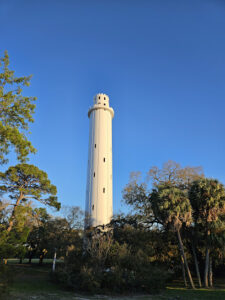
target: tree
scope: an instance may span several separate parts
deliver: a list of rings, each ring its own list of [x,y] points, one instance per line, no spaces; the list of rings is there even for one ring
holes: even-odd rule
[[[6,193],[8,193],[13,202],[13,208],[11,216],[9,220],[9,225],[7,229],[9,233],[12,229],[13,225],[17,208],[21,203],[25,202],[29,199],[33,199],[38,201],[46,205],[54,207],[58,210],[60,209],[60,204],[57,200],[56,196],[57,192],[56,186],[53,185],[48,178],[48,174],[33,165],[25,164],[18,164],[18,165],[11,167],[4,173],[0,173],[0,179],[2,183],[0,186],[0,190]]]
[[[221,218],[225,216],[225,188],[218,180],[205,178],[200,180],[194,181],[190,189],[189,193],[189,197],[193,210],[193,215],[195,230],[196,232],[203,233],[204,237],[206,251],[205,258],[204,285],[208,288],[208,276],[212,285],[212,273],[209,268],[212,264],[210,261],[210,249],[212,249],[212,242],[215,235],[218,236],[220,232],[224,233],[224,226],[218,226],[218,224],[224,222],[221,222]],[[219,229],[221,227],[221,231]]]
[[[204,177],[204,175],[201,167],[183,167],[178,163],[170,160],[165,163],[161,169],[156,166],[151,167],[147,174],[147,179],[151,182],[153,187],[160,185],[168,184],[183,190],[187,191],[190,185],[193,181]],[[132,172],[130,175],[130,179],[128,183],[123,190],[123,199],[126,204],[130,205],[134,208],[137,218],[143,222],[148,226],[160,224],[160,220],[157,220],[156,216],[154,216],[149,199],[150,195],[150,189],[148,189],[147,182],[140,182],[141,172]]]
[[[63,206],[61,210],[62,210],[64,216],[69,224],[71,230],[79,230],[83,229],[84,223],[84,213],[81,209],[80,207],[76,206]]]
[[[43,240],[48,237],[48,233],[46,229],[48,223],[51,219],[50,215],[47,212],[45,208],[35,208],[33,212],[36,221],[35,224],[29,234],[26,242],[28,251],[29,262],[31,265],[32,258],[35,254],[36,255],[40,256],[43,251],[44,248],[45,250],[46,245],[43,245]]]
[[[177,233],[178,241],[181,253],[185,266],[192,288],[195,288],[189,268],[185,253],[180,231],[184,223],[187,227],[191,224],[192,218],[192,211],[191,206],[189,200],[186,195],[183,191],[175,187],[168,184],[163,184],[165,185],[160,185],[153,189],[150,198],[151,203],[154,214],[161,222],[165,226],[163,227],[170,226]]]
[[[155,225],[160,223],[155,217],[152,210],[151,204],[149,200],[149,193],[147,189],[147,185],[144,183],[139,183],[136,178],[132,178],[132,179],[125,187],[122,193],[125,203],[133,207],[135,212],[135,217],[136,221],[145,224],[146,227],[152,227],[155,223]]]
[[[204,175],[201,167],[193,167],[189,166],[183,167],[180,164],[170,160],[164,163],[162,168],[155,166],[151,167],[148,172],[147,177],[148,181],[150,181],[152,186],[157,188],[157,186],[164,185],[168,185],[179,189],[187,193],[188,190],[192,182],[200,178],[204,178]],[[141,222],[146,226],[150,228],[159,227],[164,224],[161,224],[161,220],[153,213],[151,204],[149,199],[150,199],[151,192],[148,188],[147,182],[143,183],[140,183],[140,172],[133,172],[131,174],[129,183],[126,186],[123,191],[123,198],[126,204],[130,205],[134,208],[136,219]],[[183,271],[183,259],[181,256],[181,266]],[[193,243],[193,252],[195,255],[195,246]],[[198,267],[196,264],[196,271],[199,276]],[[185,273],[183,272],[185,283]],[[190,227],[188,231],[191,231]],[[195,259],[195,264],[197,263]]]
[[[22,259],[24,258],[27,251],[26,244],[27,238],[29,234],[29,233],[32,229],[34,220],[33,217],[31,202],[26,202],[22,205],[18,206],[16,211],[15,214],[15,219],[14,226],[10,233],[10,234],[7,235],[7,243],[9,247],[11,247],[12,251],[12,255],[20,258],[20,263],[22,263]],[[7,250],[5,258],[6,257],[8,257],[9,253]]]
[[[32,230],[34,220],[33,216],[33,212],[31,202],[26,202],[17,207],[15,212],[14,219],[14,225],[9,234],[7,231],[8,223],[8,219],[12,210],[8,208],[4,210],[7,215],[0,220],[0,258],[6,258],[10,256],[13,257],[19,257],[21,261],[25,255],[26,251],[26,243],[29,232]]]
[[[15,76],[13,71],[9,69],[9,57],[7,51],[5,51],[4,57],[0,58],[0,128],[0,163],[3,164],[7,162],[7,158],[6,157],[12,147],[14,148],[18,159],[22,162],[26,162],[28,153],[36,153],[35,149],[25,135],[29,128],[29,123],[34,121],[32,116],[34,112],[35,106],[34,102],[37,98],[33,97],[22,96],[22,87],[30,85],[30,80],[32,76],[16,77]]]
[[[113,238],[112,233],[111,231],[103,232],[99,233],[94,231],[89,231],[89,238],[87,235],[87,244],[86,249],[94,263],[97,272],[103,272],[104,270],[106,261],[113,242]]]
[[[40,240],[39,247],[39,253],[41,253],[40,265],[42,262],[44,256],[42,255],[43,249],[47,249],[48,256],[52,258],[55,252],[57,252],[57,256],[63,256],[65,257],[67,249],[67,248],[74,240],[73,236],[70,233],[70,228],[69,224],[65,218],[61,218],[57,217],[58,218],[52,218],[47,221],[41,229],[42,229],[42,239]]]
[[[164,230],[162,226],[158,228],[151,228],[151,230],[142,223],[137,222],[137,219],[132,216],[126,215],[116,215],[111,222],[111,226],[113,229],[113,236],[116,241],[121,245],[125,244],[129,245],[131,251],[134,253],[138,252],[140,250],[144,249],[145,254],[148,256],[148,260],[153,263],[157,263],[157,266],[162,266],[167,268],[171,270],[175,268],[177,263],[177,258],[179,255],[174,235],[172,232]]]
[[[149,178],[152,182],[154,187],[155,186],[162,184],[169,184],[173,186],[178,187],[181,189],[187,189],[193,181],[194,181],[200,178],[204,177],[202,167],[198,166],[199,167],[192,167],[188,166],[182,168],[180,164],[170,160],[163,164],[163,165],[162,169],[160,169],[156,166],[151,167],[149,171],[148,172],[148,180]]]

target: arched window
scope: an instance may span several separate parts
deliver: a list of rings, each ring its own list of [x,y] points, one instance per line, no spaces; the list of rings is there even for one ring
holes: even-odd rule
[[[103,162],[105,162],[105,158],[103,158]]]
[[[103,188],[103,193],[105,193],[105,188]]]

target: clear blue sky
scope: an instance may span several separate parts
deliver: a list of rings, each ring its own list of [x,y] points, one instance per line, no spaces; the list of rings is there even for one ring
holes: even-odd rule
[[[174,160],[184,165],[203,166],[206,175],[217,178],[225,183],[225,1],[221,0],[106,0],[43,0],[36,1],[0,0],[0,15],[1,57],[7,48],[11,59],[11,68],[16,70],[16,76],[33,74],[31,86],[25,90],[25,94],[38,97],[35,122],[31,127],[31,140],[38,150],[37,154],[29,161],[48,172],[51,181],[58,186],[59,198],[63,205],[77,205],[84,208],[85,196],[89,120],[87,116],[88,109],[92,104],[93,96],[100,91],[109,95],[111,105],[115,111],[113,127],[114,211],[124,210],[121,201],[121,191],[127,182],[131,171],[139,170],[144,174],[153,165],[160,166],[169,159]]]

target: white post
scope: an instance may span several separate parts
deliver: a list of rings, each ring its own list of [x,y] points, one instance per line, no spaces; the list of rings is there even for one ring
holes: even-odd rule
[[[54,272],[55,271],[56,259],[56,248],[55,251],[53,261],[52,271]]]

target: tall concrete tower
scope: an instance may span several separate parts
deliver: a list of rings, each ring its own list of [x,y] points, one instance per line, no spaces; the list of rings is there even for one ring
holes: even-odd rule
[[[88,162],[87,177],[86,200],[86,216],[85,227],[103,225],[109,223],[112,217],[113,211],[112,174],[112,119],[114,116],[114,110],[109,105],[109,97],[104,94],[97,94],[94,98],[94,105],[88,110],[88,117],[90,118],[89,137],[89,145]]]

